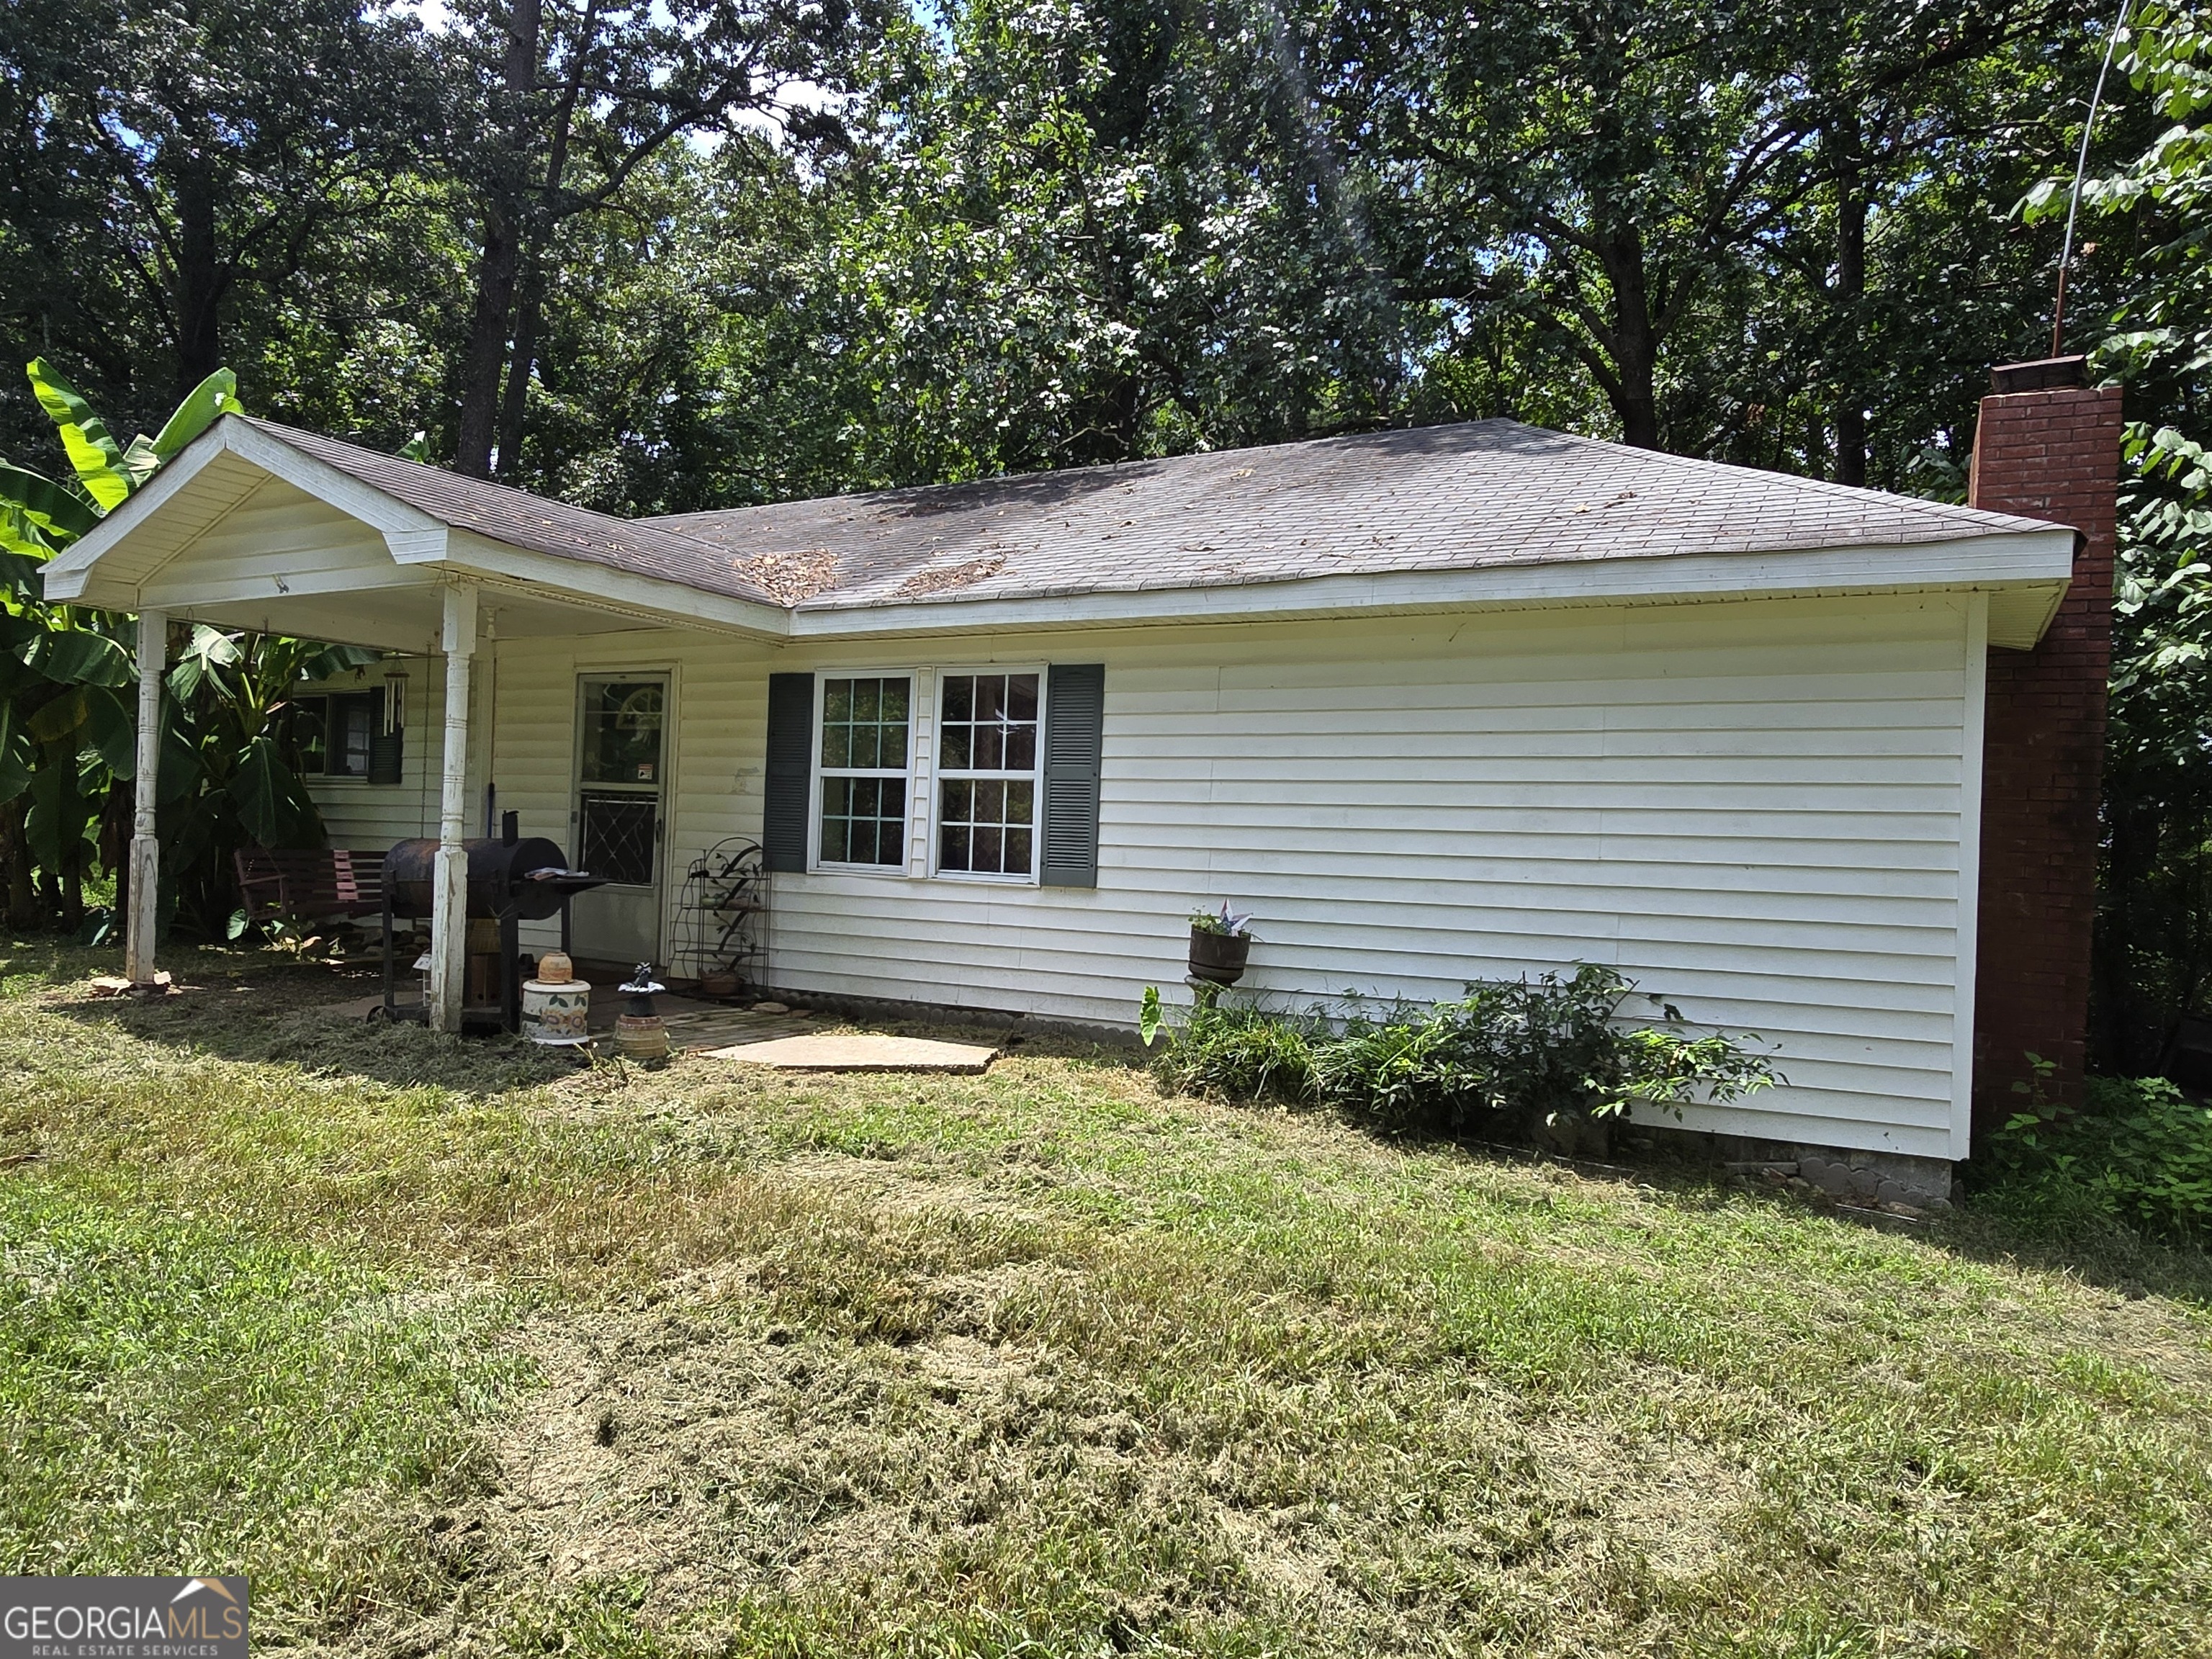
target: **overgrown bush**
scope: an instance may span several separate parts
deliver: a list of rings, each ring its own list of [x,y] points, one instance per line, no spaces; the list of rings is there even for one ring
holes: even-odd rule
[[[2065,1108],[2028,1089],[2026,1106],[1992,1139],[1992,1158],[2013,1199],[2029,1199],[2037,1211],[2055,1217],[2097,1214],[2157,1234],[2193,1242],[2212,1240],[2212,1108],[2195,1102],[2165,1078],[2090,1079],[2080,1109]]]
[[[1722,1103],[1780,1081],[1766,1057],[1725,1034],[1689,1035],[1675,1007],[1650,999],[1660,1022],[1635,1024],[1622,1014],[1636,987],[1608,968],[1583,963],[1571,975],[1468,984],[1463,999],[1423,1006],[1402,1004],[1370,1013],[1355,1002],[1349,1016],[1285,1015],[1208,992],[1173,1026],[1155,1070],[1167,1087],[1224,1098],[1332,1105],[1392,1131],[1458,1134],[1574,1118],[1618,1116],[1639,1103],[1676,1112],[1692,1102]],[[1157,993],[1148,992],[1142,1028],[1150,1038],[1163,1028]]]

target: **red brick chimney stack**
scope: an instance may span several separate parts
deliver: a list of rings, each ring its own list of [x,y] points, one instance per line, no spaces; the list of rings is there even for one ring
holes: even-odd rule
[[[2122,420],[2120,389],[2085,386],[2085,359],[2074,356],[1997,368],[1980,406],[1969,495],[1973,507],[2065,524],[2078,532],[2072,582],[2043,641],[2027,653],[1991,647],[1988,659],[1975,1030],[1974,1126],[1976,1145],[2021,1103],[2011,1085],[2027,1078],[2029,1052],[2055,1062],[2054,1094],[2077,1099],[2085,1066],[2112,614],[2111,607]]]

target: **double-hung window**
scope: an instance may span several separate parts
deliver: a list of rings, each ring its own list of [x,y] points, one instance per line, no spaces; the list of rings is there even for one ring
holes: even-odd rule
[[[822,679],[817,860],[826,866],[871,868],[902,866],[907,860],[908,793],[911,747],[911,680],[908,676],[829,677]]]
[[[947,672],[940,677],[934,866],[939,873],[1028,880],[1035,874],[1040,720],[1040,675],[1034,672]]]

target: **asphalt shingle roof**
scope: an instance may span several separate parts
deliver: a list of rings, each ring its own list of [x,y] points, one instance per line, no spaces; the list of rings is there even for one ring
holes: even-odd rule
[[[242,418],[290,446],[455,528],[470,530],[509,545],[672,580],[708,592],[776,607],[781,602],[762,586],[740,576],[720,549],[646,520],[625,520],[382,453],[320,434],[252,417]]]
[[[447,523],[522,547],[655,575],[718,594],[808,610],[1223,586],[1316,577],[1713,553],[1928,544],[2051,526],[2035,520],[1679,457],[1492,420],[993,479],[635,520],[620,520],[262,422],[271,434]]]
[[[1687,554],[1921,544],[2046,526],[2033,520],[1669,455],[1493,420],[982,481],[690,514],[649,520],[726,549],[737,568],[803,609],[1203,586],[1315,577]]]

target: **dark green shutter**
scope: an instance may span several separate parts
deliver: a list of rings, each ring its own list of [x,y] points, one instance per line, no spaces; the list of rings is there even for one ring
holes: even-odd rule
[[[1040,879],[1044,885],[1095,887],[1097,884],[1098,827],[1102,757],[1104,668],[1103,665],[1052,665],[1048,672],[1046,717],[1042,851]]]
[[[763,844],[765,867],[771,872],[803,872],[806,869],[815,680],[812,673],[771,673],[769,686]]]
[[[397,785],[401,781],[403,763],[403,731],[397,727],[386,732],[385,728],[383,690],[371,692],[371,736],[367,778],[370,784]]]

